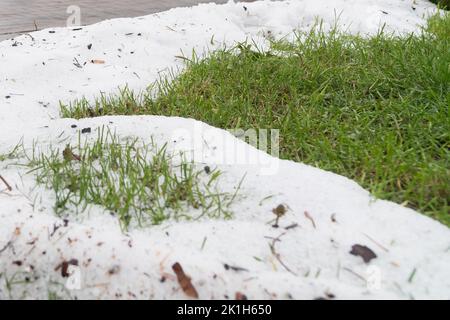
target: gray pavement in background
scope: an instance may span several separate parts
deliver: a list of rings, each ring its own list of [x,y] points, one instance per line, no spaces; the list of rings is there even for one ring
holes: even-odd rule
[[[66,22],[70,14],[67,13],[67,7],[74,5],[79,6],[81,10],[81,25],[86,25],[112,18],[141,16],[170,9],[175,7],[190,6],[200,3],[216,2],[217,3],[226,3],[228,0],[121,0],[11,0],[0,0],[0,40],[8,39],[20,34],[51,27],[61,27],[66,26]]]

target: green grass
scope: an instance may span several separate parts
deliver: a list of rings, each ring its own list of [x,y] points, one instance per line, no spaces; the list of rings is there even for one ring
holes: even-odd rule
[[[258,50],[245,43],[234,48],[211,53],[206,59],[200,60],[194,56],[187,60],[186,70],[174,79],[162,79],[150,87],[149,92],[137,94],[125,89],[117,96],[102,96],[91,106],[85,99],[60,108],[63,116],[77,118],[120,114],[125,115],[146,114],[191,117],[221,128],[272,128],[280,130],[280,157],[299,161],[341,174],[355,180],[378,197],[394,201],[420,211],[450,226],[449,202],[450,196],[449,145],[450,120],[449,116],[450,94],[450,13],[443,16],[433,16],[422,35],[399,37],[382,32],[370,38],[345,35],[335,30],[329,33],[322,32],[320,26],[306,34],[299,34],[294,42],[275,41],[269,51]]]
[[[23,150],[23,144],[21,140],[11,151],[10,151],[4,154],[0,154],[0,162],[17,158],[19,157],[19,153],[22,148]]]
[[[232,214],[229,208],[238,191],[239,187],[232,193],[217,191],[220,174],[218,170],[197,170],[193,163],[186,161],[183,156],[169,155],[165,147],[159,148],[152,142],[147,144],[136,140],[121,141],[119,137],[104,128],[97,129],[97,139],[92,143],[78,141],[78,145],[74,147],[68,145],[62,150],[53,148],[48,152],[33,151],[33,156],[29,156],[30,173],[34,173],[38,183],[46,186],[55,191],[55,213],[60,214],[68,214],[75,208],[79,211],[84,211],[89,204],[100,205],[112,214],[118,217],[122,227],[126,230],[130,225],[144,227],[153,224],[158,224],[167,219],[196,219],[206,216],[210,218],[230,218]],[[190,209],[188,215],[186,209]]]
[[[450,0],[431,0],[429,1],[435,4],[439,6],[437,7],[439,7],[446,10],[450,10]]]

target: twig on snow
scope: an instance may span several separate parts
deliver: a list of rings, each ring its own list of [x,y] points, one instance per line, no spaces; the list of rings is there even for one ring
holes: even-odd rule
[[[305,217],[311,221],[314,228],[315,229],[316,229],[316,225],[314,220],[308,212],[309,211],[304,211],[304,213]]]
[[[31,34],[27,33],[23,35],[28,36],[30,37],[32,41],[35,41],[35,39]]]
[[[379,242],[375,241],[375,240],[365,233],[362,234],[365,236],[374,243],[378,246],[383,250],[386,252],[390,252],[389,251],[386,247],[382,246]]]
[[[290,225],[286,227],[285,226],[285,230],[288,230],[296,228],[299,226],[297,223],[295,223]]]
[[[281,259],[280,254],[276,252],[275,246],[277,241],[282,241],[279,239],[287,233],[285,232],[273,239],[272,243],[269,244],[269,246],[273,255],[274,255],[277,260],[287,271],[296,276],[298,275],[290,269]]]
[[[2,181],[6,186],[7,187],[8,191],[12,191],[12,188],[4,178],[0,175],[0,180],[2,180]]]
[[[342,269],[349,272],[365,282],[366,284],[367,282],[366,278],[365,278],[359,274],[350,269],[350,268],[345,267],[343,268]]]
[[[8,241],[5,246],[1,249],[0,248],[0,253],[4,252],[6,249],[12,245],[12,241]]]

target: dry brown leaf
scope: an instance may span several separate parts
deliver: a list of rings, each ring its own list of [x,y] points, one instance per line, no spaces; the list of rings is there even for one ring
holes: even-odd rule
[[[284,215],[287,211],[286,207],[282,204],[279,205],[271,211],[278,217],[280,217]]]
[[[272,209],[272,211],[276,216],[275,222],[273,226],[274,228],[278,228],[279,219],[285,215],[287,211],[287,208],[282,204],[281,204],[276,207],[277,208]]]
[[[95,59],[91,60],[91,63],[96,64],[104,64],[105,62],[104,60],[98,59]]]
[[[356,244],[352,246],[352,251],[351,249],[350,254],[357,256],[360,256],[364,261],[366,263],[370,262],[373,259],[377,257],[377,256],[371,249],[366,246]]]
[[[177,261],[172,267],[172,268],[176,275],[179,283],[184,293],[190,297],[194,298],[198,298],[198,294],[194,286],[192,285],[191,278],[186,275],[183,270],[183,269],[179,263]]]
[[[76,160],[81,161],[81,157],[73,153],[72,148],[71,150],[70,145],[66,145],[66,147],[63,151],[63,157],[65,161],[69,161]]]

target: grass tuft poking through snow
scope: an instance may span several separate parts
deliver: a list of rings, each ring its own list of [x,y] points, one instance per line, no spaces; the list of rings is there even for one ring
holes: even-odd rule
[[[145,144],[136,139],[121,142],[118,136],[103,128],[97,130],[98,135],[93,143],[82,143],[80,137],[78,146],[73,147],[68,144],[63,150],[53,148],[48,152],[33,152],[33,156],[29,157],[30,173],[35,173],[37,182],[54,190],[56,198],[55,213],[62,214],[73,208],[81,208],[83,212],[89,204],[100,205],[119,218],[122,228],[126,230],[130,225],[142,227],[151,224],[159,224],[167,219],[196,219],[206,216],[210,218],[230,218],[232,214],[229,208],[238,191],[233,194],[217,191],[220,170],[197,170],[192,162],[185,161],[183,155],[168,155],[165,146],[159,148],[152,142]],[[188,207],[193,208],[190,212],[199,213],[195,216],[189,216],[184,213]]]
[[[274,41],[269,51],[258,50],[244,42],[235,48],[217,51],[205,59],[187,59],[187,69],[175,79],[163,79],[155,84],[148,93],[134,93],[124,88],[120,96],[102,96],[93,106],[85,100],[77,101],[68,106],[62,106],[62,116],[78,118],[122,114],[146,114],[191,117],[220,128],[280,128],[280,157],[310,164],[354,179],[378,197],[394,201],[418,210],[450,226],[449,203],[450,164],[448,108],[450,101],[450,36],[450,13],[432,16],[422,34],[402,37],[387,34],[381,31],[373,37],[350,36],[335,30],[324,32],[319,25],[309,33],[297,34],[297,42]]]

